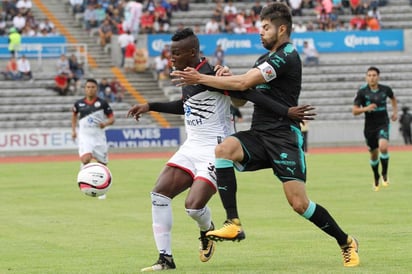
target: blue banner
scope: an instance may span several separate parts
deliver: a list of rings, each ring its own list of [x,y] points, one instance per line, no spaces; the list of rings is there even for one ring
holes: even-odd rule
[[[354,31],[332,32],[317,32],[295,33],[292,36],[293,43],[300,52],[302,51],[303,43],[305,41],[314,44],[319,53],[336,53],[357,52],[400,51],[404,51],[404,35],[403,30],[383,30],[381,31]]]
[[[317,49],[321,53],[367,52],[384,51],[404,51],[404,35],[403,30],[384,30],[380,31],[358,31],[316,32],[292,33],[292,41],[300,52],[302,48],[303,41],[307,40],[311,43],[314,43]],[[212,56],[215,50],[217,44],[221,44],[226,55],[235,55],[262,54],[266,52],[262,45],[258,34],[244,34],[240,35],[234,34],[204,34],[198,35],[200,42],[201,50],[205,56]],[[158,56],[165,45],[171,43],[171,35],[161,34],[163,35],[148,35],[148,43],[147,48],[151,57]]]
[[[246,34],[242,35],[232,34],[211,34],[209,35],[206,34],[202,35],[198,35],[199,40],[200,44],[200,49],[205,56],[212,56],[216,48],[216,45],[221,44],[223,49],[227,55],[233,55],[262,54],[266,51],[265,50],[260,42],[259,35],[255,34]],[[161,35],[148,35],[148,43],[147,47],[149,52],[149,55],[153,57],[159,55],[163,48],[165,44],[171,44],[171,35],[167,35],[163,34]]]
[[[52,57],[55,58],[66,52],[66,36],[35,37],[27,37],[23,36],[21,42],[20,50],[19,51],[19,55],[25,54],[28,57],[37,57],[41,53],[42,58]],[[10,54],[8,50],[8,37],[4,36],[0,38],[0,45],[3,45],[5,47],[0,47],[0,56],[4,58],[4,57],[9,58]]]
[[[108,129],[106,132],[107,141],[110,148],[149,148],[160,147],[158,148],[167,147],[178,147],[180,144],[180,128],[125,128],[121,129]]]

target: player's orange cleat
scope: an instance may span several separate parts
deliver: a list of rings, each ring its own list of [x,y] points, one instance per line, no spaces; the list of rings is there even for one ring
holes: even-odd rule
[[[241,226],[240,221],[240,220],[236,218],[237,219],[230,219],[226,220],[222,228],[217,230],[213,230],[206,233],[206,236],[210,239],[216,241],[225,241],[223,240],[239,241],[245,239],[245,234]]]
[[[199,254],[200,261],[205,262],[209,261],[213,255],[215,250],[216,243],[212,240],[207,238],[206,234],[208,232],[206,231],[200,231],[200,235],[199,239],[200,241]],[[212,222],[212,226],[210,230],[208,231],[214,230],[214,226]]]
[[[348,242],[346,245],[342,246],[341,247],[343,258],[343,262],[345,267],[354,267],[359,265],[360,264],[360,260],[358,252],[358,242],[354,237],[350,236],[348,236]]]

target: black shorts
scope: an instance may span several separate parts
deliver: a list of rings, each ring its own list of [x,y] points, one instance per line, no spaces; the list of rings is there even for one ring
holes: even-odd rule
[[[372,130],[366,130],[365,128],[364,135],[366,143],[369,148],[370,151],[377,149],[379,146],[379,139],[384,139],[389,140],[389,124],[387,124],[375,128]]]
[[[305,155],[303,149],[303,138],[300,129],[294,126],[290,126],[268,132],[255,130],[243,131],[236,133],[233,136],[239,140],[243,148],[245,156],[242,162],[234,164],[239,171],[253,171],[262,169],[271,168],[276,176],[283,182],[294,180],[306,182],[306,168]]]

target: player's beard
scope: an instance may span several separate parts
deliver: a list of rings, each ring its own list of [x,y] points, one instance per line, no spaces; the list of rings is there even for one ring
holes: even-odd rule
[[[272,51],[277,43],[278,43],[278,31],[276,30],[273,35],[269,37],[270,39],[271,40],[265,39],[262,37],[261,36],[261,41],[263,45],[264,48],[270,51]]]

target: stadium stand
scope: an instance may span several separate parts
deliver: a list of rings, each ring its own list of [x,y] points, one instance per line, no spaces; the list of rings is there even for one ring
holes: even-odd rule
[[[405,56],[401,53],[394,53],[387,56],[362,54],[356,55],[321,55],[321,65],[314,67],[304,67],[304,74],[301,104],[312,104],[318,108],[317,120],[354,120],[360,117],[353,117],[350,111],[353,97],[360,84],[364,83],[364,74],[368,65],[376,65],[380,67],[382,72],[381,82],[392,86],[398,97],[400,104],[412,105],[412,99],[408,92],[408,80],[411,79],[412,57]],[[70,109],[77,96],[60,97],[54,92],[45,88],[53,80],[51,71],[33,71],[36,79],[35,83],[23,82],[2,81],[0,92],[1,99],[0,108],[1,128],[30,127],[68,127],[70,120]],[[119,72],[113,68],[113,62],[110,56],[110,48],[101,48],[93,32],[87,33],[79,22],[81,15],[72,15],[63,1],[53,0],[34,1],[33,12],[37,18],[42,18],[51,14],[55,17],[74,39],[83,43],[87,43],[89,54],[96,64],[91,63],[85,77],[93,77],[99,80],[104,77],[111,78]],[[121,75],[121,81],[126,81],[147,100],[173,100],[180,97],[180,89],[171,85],[170,81],[156,81],[151,71],[131,75]],[[214,1],[191,1],[189,11],[175,11],[172,16],[170,31],[175,31],[179,24],[190,27],[203,26],[211,16],[215,5]],[[387,5],[379,8],[381,13],[384,28],[412,28],[412,15],[408,0],[388,1]],[[122,103],[112,103],[118,117],[116,125],[135,126],[133,122],[124,118],[126,110],[137,101],[136,96],[129,92]],[[248,69],[257,56],[226,56],[226,63],[236,72],[242,72]],[[302,16],[293,18],[306,23],[312,21],[316,18],[315,10],[304,8]],[[173,115],[164,116],[171,126],[182,126],[182,119]],[[250,122],[252,106],[249,102],[242,110],[244,117],[244,123]],[[152,117],[147,115],[137,126],[158,125]],[[240,9],[246,9],[254,5],[252,1],[238,1],[234,3]],[[48,13],[38,7],[36,2],[40,2],[48,9]],[[346,11],[339,19],[349,20],[350,14]],[[42,68],[48,68],[47,64]]]

